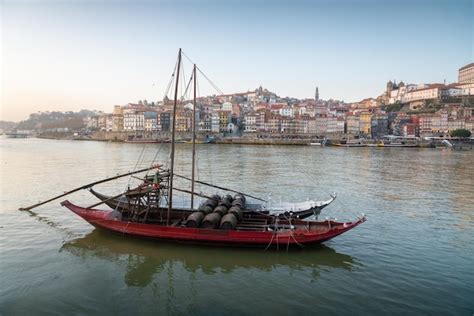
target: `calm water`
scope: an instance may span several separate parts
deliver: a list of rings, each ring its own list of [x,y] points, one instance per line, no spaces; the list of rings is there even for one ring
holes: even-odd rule
[[[314,199],[326,199],[331,191],[338,191],[338,199],[323,212],[322,217],[335,217],[339,220],[352,220],[361,213],[368,215],[368,221],[355,229],[318,247],[288,252],[200,247],[135,240],[97,230],[55,202],[29,212],[21,212],[17,209],[89,182],[133,169],[141,156],[138,165],[148,165],[158,151],[157,160],[165,161],[169,154],[167,146],[43,140],[37,139],[0,139],[1,166],[0,281],[0,315],[53,314],[61,315],[114,313],[123,315],[138,312],[145,314],[252,314],[261,313],[277,315],[298,314],[432,314],[473,315],[474,309],[474,151],[460,152],[434,149],[340,148],[204,145],[198,145],[198,178],[272,198],[273,203]],[[190,145],[178,145],[178,172],[188,174]],[[128,186],[129,178],[101,185],[96,189],[109,194],[118,193]],[[68,196],[71,201],[89,205],[97,201],[86,190]]]

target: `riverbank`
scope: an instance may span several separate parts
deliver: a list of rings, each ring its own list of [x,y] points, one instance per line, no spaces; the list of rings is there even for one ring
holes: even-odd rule
[[[326,139],[325,145],[329,146],[348,147],[409,148],[448,148],[468,150],[474,148],[474,144],[473,140],[468,140],[450,139],[448,143],[446,139],[433,139],[427,140],[422,138],[387,141],[383,142],[379,140],[369,139],[346,139],[347,135],[338,135]],[[267,145],[290,146],[307,146],[311,145],[318,146],[322,146],[322,139],[315,138],[310,135],[299,135],[299,137],[284,135],[258,135],[238,137],[220,137],[214,134],[204,134],[202,133],[197,135],[197,143],[210,143],[232,145]],[[112,142],[123,142],[136,140],[136,143],[169,142],[171,138],[171,133],[167,132],[145,132],[138,134],[132,134],[128,132],[105,132],[103,131],[90,134],[84,134],[61,132],[51,132],[38,134],[36,137],[45,139],[64,140],[99,141]],[[187,132],[177,132],[176,139],[182,142],[190,142],[192,134]]]

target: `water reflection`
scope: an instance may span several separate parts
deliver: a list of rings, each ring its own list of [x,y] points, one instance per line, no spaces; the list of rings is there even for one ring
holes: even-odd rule
[[[333,249],[323,245],[313,246],[314,249],[294,250],[287,252],[265,251],[258,249],[216,248],[201,246],[193,246],[127,238],[108,232],[96,229],[84,237],[66,242],[59,251],[66,251],[85,259],[95,257],[111,261],[121,261],[126,263],[125,283],[129,286],[145,287],[151,283],[155,274],[172,274],[177,270],[184,269],[192,275],[198,272],[207,275],[212,275],[218,273],[229,274],[239,269],[255,269],[262,272],[269,272],[278,268],[286,269],[290,273],[298,271],[308,271],[313,278],[317,278],[321,270],[338,268],[348,270],[352,270],[360,266],[359,262],[351,256],[337,252]]]

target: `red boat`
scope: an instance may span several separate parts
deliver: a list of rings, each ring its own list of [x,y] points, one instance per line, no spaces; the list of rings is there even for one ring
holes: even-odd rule
[[[288,220],[283,220],[273,217],[262,216],[260,219],[252,218],[248,221],[244,218],[234,230],[230,230],[199,228],[189,228],[185,226],[185,220],[181,218],[173,218],[168,221],[165,217],[153,224],[145,223],[131,222],[121,216],[120,212],[85,208],[77,206],[66,200],[60,203],[81,217],[93,226],[122,234],[139,237],[182,242],[205,244],[234,246],[277,247],[302,246],[324,242],[354,228],[365,221],[365,216],[353,222],[318,221]],[[162,215],[166,216],[165,210]],[[173,216],[178,217],[179,213]]]

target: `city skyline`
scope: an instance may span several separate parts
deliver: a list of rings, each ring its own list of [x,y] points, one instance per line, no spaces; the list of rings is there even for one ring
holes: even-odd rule
[[[136,4],[125,2],[27,2],[15,3],[7,1],[2,3],[2,49],[1,120],[23,120],[32,112],[51,110],[63,111],[90,108],[107,111],[113,105],[143,99],[154,101],[161,99],[168,83],[179,46],[218,84],[224,93],[243,92],[261,85],[282,96],[312,99],[317,85],[322,99],[338,99],[351,102],[378,95],[384,91],[386,82],[393,79],[416,83],[427,82],[457,82],[457,69],[473,61],[472,1],[449,1],[401,1],[396,3],[365,1],[308,2],[300,1],[291,4],[280,1],[271,4],[243,2],[140,2]],[[216,93],[209,87],[202,86],[201,95]]]

